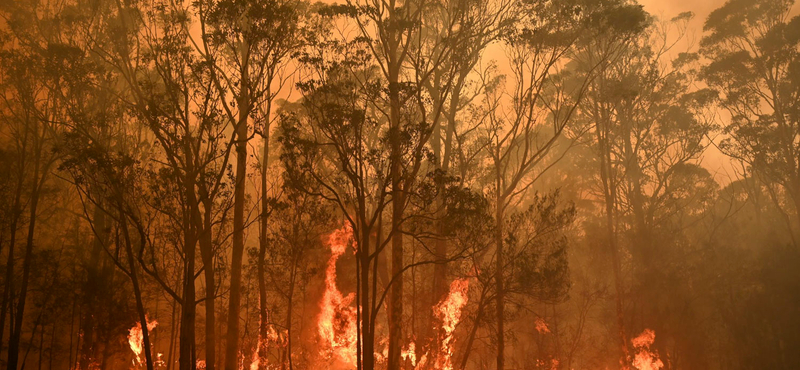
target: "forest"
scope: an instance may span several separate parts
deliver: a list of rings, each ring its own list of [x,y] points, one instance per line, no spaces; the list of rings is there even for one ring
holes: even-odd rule
[[[643,0],[487,0],[0,0],[0,368],[15,370],[679,370],[800,369],[800,13],[792,0],[727,0],[683,2],[690,9],[660,12]]]

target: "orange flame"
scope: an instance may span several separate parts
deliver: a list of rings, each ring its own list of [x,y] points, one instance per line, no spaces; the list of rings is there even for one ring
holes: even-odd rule
[[[546,334],[550,333],[550,330],[546,323],[542,318],[538,317],[537,317],[535,321],[535,329],[541,334]]]
[[[260,367],[262,359],[259,355],[259,350],[262,346],[268,348],[272,345],[285,347],[287,344],[288,332],[279,334],[274,325],[270,324],[269,323],[267,331],[266,338],[260,338],[258,343],[253,350],[252,360],[249,369],[252,370],[256,370]],[[267,360],[265,357],[265,368],[272,368],[267,365]]]
[[[354,299],[353,292],[344,297],[336,285],[336,262],[352,242],[352,228],[348,223],[340,229],[336,230],[329,236],[328,243],[332,254],[327,264],[325,282],[325,290],[320,306],[321,310],[318,320],[318,333],[322,342],[321,355],[327,359],[337,361],[348,367],[355,367],[357,360],[357,339],[356,308],[351,306]]]
[[[655,332],[650,329],[645,329],[640,335],[631,340],[633,346],[636,352],[633,362],[634,367],[639,370],[658,370],[665,366],[659,357],[657,352],[650,350],[650,347],[653,343],[655,339]]]
[[[141,355],[144,350],[143,337],[143,333],[141,323],[137,322],[133,327],[129,329],[128,340],[131,349],[135,355],[134,364],[136,366],[141,365],[143,360],[141,359]],[[146,316],[145,318],[147,321],[147,328],[148,332],[153,330],[159,323],[155,320],[150,321]]]
[[[414,342],[413,341],[409,343],[409,345],[407,349],[401,351],[401,357],[403,361],[407,361],[411,363],[412,366],[416,366],[416,346]]]
[[[451,284],[448,296],[441,302],[434,307],[435,316],[441,321],[442,328],[442,332],[439,337],[440,343],[439,353],[435,355],[434,369],[445,370],[452,370],[453,366],[451,361],[455,329],[460,320],[462,310],[468,300],[468,289],[469,285],[467,279],[456,279]]]

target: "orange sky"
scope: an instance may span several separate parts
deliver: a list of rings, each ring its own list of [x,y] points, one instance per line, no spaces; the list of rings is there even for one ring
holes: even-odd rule
[[[669,19],[681,13],[688,11],[694,12],[695,16],[689,25],[687,41],[696,49],[702,36],[702,30],[703,24],[710,12],[724,4],[726,0],[639,0],[647,12],[661,17],[665,19]],[[737,175],[734,169],[734,165],[731,159],[719,152],[719,150],[712,145],[705,152],[702,159],[702,164],[714,177],[723,186],[731,181],[736,179]],[[719,137],[714,140],[719,142]],[[717,122],[721,125],[725,122]]]

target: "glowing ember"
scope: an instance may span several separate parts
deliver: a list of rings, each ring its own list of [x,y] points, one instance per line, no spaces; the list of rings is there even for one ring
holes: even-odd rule
[[[657,352],[651,351],[650,347],[653,343],[655,339],[655,332],[650,329],[645,329],[640,335],[631,340],[633,346],[636,352],[633,362],[634,367],[639,370],[658,370],[665,366],[660,359]]]
[[[321,310],[318,320],[318,331],[321,341],[321,353],[324,358],[331,359],[349,367],[355,367],[357,359],[357,339],[356,308],[351,306],[354,299],[354,293],[343,296],[336,286],[336,262],[352,242],[352,229],[348,223],[342,228],[335,231],[329,236],[328,244],[332,254],[327,264],[325,280],[325,291],[320,305]]]
[[[262,359],[259,355],[259,347],[269,348],[271,346],[279,346],[283,347],[287,345],[286,341],[288,337],[288,333],[283,334],[279,334],[274,325],[270,324],[267,330],[266,338],[260,339],[259,343],[253,351],[252,360],[250,366],[250,370],[256,370],[260,367]],[[267,362],[265,358],[263,360],[265,364],[264,368],[269,368],[266,364]]]
[[[537,318],[535,321],[535,329],[541,334],[545,334],[550,333],[550,330],[545,321],[541,318]]]
[[[440,342],[439,352],[435,357],[434,368],[441,370],[452,370],[453,368],[451,361],[455,327],[460,321],[462,309],[466,305],[468,298],[468,280],[464,279],[457,279],[452,282],[450,286],[450,291],[447,297],[433,308],[436,316],[442,323],[442,332],[439,338]]]
[[[141,365],[143,361],[141,355],[144,349],[143,338],[143,333],[141,323],[137,322],[130,330],[129,328],[128,341],[131,349],[136,357],[134,361],[134,365]],[[147,321],[147,328],[148,332],[152,331],[156,327],[158,323],[155,319],[151,321],[149,319],[145,318]]]

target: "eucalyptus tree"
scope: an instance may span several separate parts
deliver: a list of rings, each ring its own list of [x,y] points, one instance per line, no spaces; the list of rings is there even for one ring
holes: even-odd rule
[[[6,19],[6,27],[3,31],[4,44],[0,66],[0,102],[3,106],[2,113],[3,131],[9,141],[9,146],[13,151],[13,172],[16,176],[12,200],[9,230],[8,255],[2,305],[0,309],[0,340],[2,340],[7,313],[11,312],[7,367],[15,369],[19,366],[21,345],[33,263],[34,250],[37,243],[37,222],[46,185],[54,179],[51,173],[60,157],[52,150],[60,134],[60,124],[64,119],[64,110],[55,91],[56,86],[67,65],[59,65],[59,48],[54,44],[60,41],[59,29],[52,18],[52,14],[59,11],[59,6],[47,3],[33,2],[20,4],[4,4],[0,10]],[[27,210],[27,220],[24,249],[21,254],[21,269],[16,266],[19,228],[24,221],[23,214]],[[37,23],[38,27],[29,27],[27,23]],[[19,282],[14,281],[19,273]]]
[[[774,201],[784,211],[787,228],[796,236],[800,226],[800,164],[797,159],[800,152],[800,112],[797,102],[800,95],[800,52],[798,54],[800,19],[793,11],[793,0],[758,0],[754,1],[730,0],[709,15],[704,26],[705,35],[701,41],[700,53],[710,61],[702,72],[706,83],[719,94],[719,103],[731,116],[723,131],[730,136],[719,144],[721,149],[728,155],[747,164],[749,173],[763,178]]]
[[[588,162],[599,171],[588,173],[594,184],[591,195],[604,209],[605,239],[609,246],[616,295],[615,299],[622,366],[627,367],[631,361],[627,336],[631,319],[625,313],[633,302],[628,302],[625,286],[634,285],[646,290],[658,287],[658,279],[651,279],[665,258],[668,246],[677,242],[680,232],[696,220],[703,210],[689,209],[710,202],[716,185],[707,172],[699,166],[699,159],[707,144],[706,138],[713,128],[713,117],[707,108],[713,97],[710,91],[696,88],[697,56],[689,53],[675,53],[675,45],[684,38],[686,25],[693,14],[684,13],[667,22],[654,22],[636,37],[619,49],[613,61],[603,66],[581,105],[578,131],[588,133],[587,141],[592,153]],[[625,283],[626,267],[637,268],[638,281]],[[643,324],[652,327],[660,326],[661,318],[652,318],[656,322]],[[626,263],[628,254],[634,257],[633,263]]]
[[[194,4],[202,34],[201,43],[194,44],[198,53],[206,61],[211,82],[220,97],[221,113],[235,132],[236,166],[234,190],[233,239],[231,259],[231,273],[225,360],[225,369],[236,370],[239,356],[242,263],[244,254],[245,212],[245,186],[248,164],[248,147],[252,132],[259,132],[263,140],[262,152],[260,232],[259,263],[260,328],[259,357],[265,356],[268,324],[264,267],[269,209],[267,199],[267,163],[269,156],[269,135],[273,102],[286,83],[290,56],[302,45],[303,38],[301,21],[306,3],[295,0],[265,0],[253,1],[231,0],[206,0]],[[202,248],[205,263],[210,266],[212,253]],[[205,298],[210,304],[214,299],[212,294]],[[207,361],[207,368],[213,368],[213,361]],[[266,361],[259,361],[261,367],[266,366]],[[212,303],[207,310],[214,311]],[[213,335],[205,339],[214,341]],[[213,328],[213,321],[206,324]],[[250,130],[250,121],[254,129]]]
[[[619,2],[600,3],[576,1],[554,3],[533,1],[520,3],[515,11],[520,15],[516,30],[507,39],[512,85],[507,91],[497,87],[485,93],[482,121],[486,154],[492,167],[491,191],[494,198],[495,215],[495,239],[494,270],[497,356],[496,369],[505,369],[505,319],[506,289],[505,284],[508,261],[504,252],[506,215],[510,208],[520,200],[542,174],[565,154],[571,144],[557,144],[572,121],[579,105],[597,74],[590,73],[569,84],[561,73],[569,61],[574,60],[585,45],[603,37],[624,40],[640,31],[644,22],[644,14],[640,6]],[[613,48],[595,50],[594,59],[588,63],[588,70],[592,72],[613,57]]]
[[[175,229],[180,239],[178,251],[183,265],[177,281],[172,282],[164,270],[166,261],[158,261],[155,248],[162,243],[148,243],[149,254],[140,254],[139,261],[144,271],[160,285],[181,307],[180,344],[180,369],[194,369],[197,361],[195,350],[196,289],[195,282],[198,243],[203,253],[209,251],[214,243],[213,232],[221,232],[227,209],[227,165],[237,134],[227,134],[221,104],[223,97],[215,87],[207,61],[198,55],[190,46],[193,39],[190,30],[194,18],[187,16],[190,8],[178,3],[164,1],[153,4],[124,4],[118,1],[113,10],[100,22],[106,33],[94,39],[93,51],[119,75],[126,91],[120,97],[134,120],[145,129],[147,139],[152,141],[157,149],[152,160],[144,164],[152,192],[166,196],[152,198],[147,206],[163,218],[162,226]],[[215,352],[213,326],[206,328],[206,356],[213,367]],[[215,285],[206,286],[206,295],[214,294]],[[213,322],[214,312],[206,312],[206,320]],[[207,270],[215,271],[213,266],[202,266]]]

